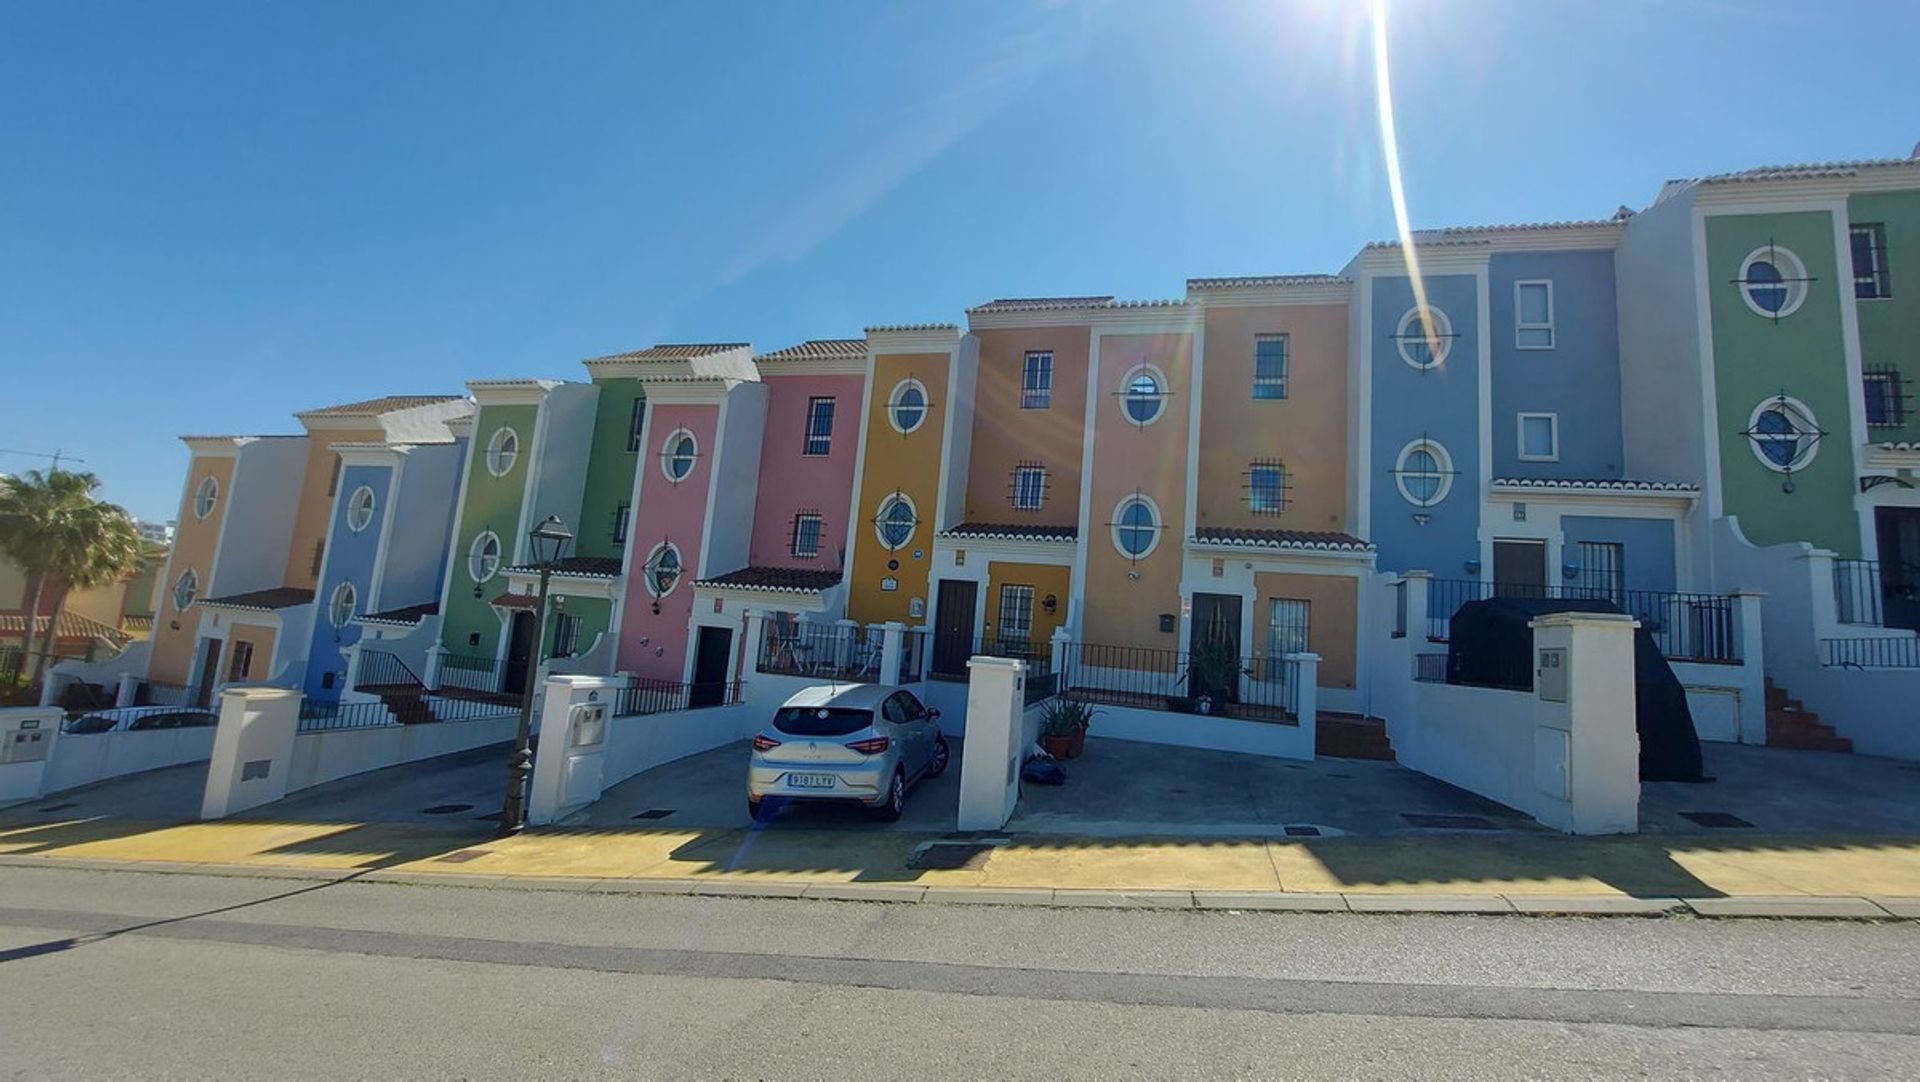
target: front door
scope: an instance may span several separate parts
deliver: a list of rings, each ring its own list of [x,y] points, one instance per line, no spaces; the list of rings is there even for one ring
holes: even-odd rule
[[[1494,559],[1493,572],[1494,596],[1539,598],[1547,596],[1546,546],[1544,541],[1505,541],[1495,540],[1494,545]]]
[[[205,639],[203,643],[204,651],[200,663],[198,676],[193,689],[193,705],[204,708],[208,707],[212,700],[213,691],[218,680],[218,668],[225,641],[218,639]]]
[[[968,674],[966,665],[974,647],[974,627],[977,584],[971,581],[957,580],[941,580],[938,585],[935,637],[933,647],[932,674],[952,678],[965,678]]]
[[[1882,616],[1884,626],[1920,630],[1920,508],[1878,508],[1875,513],[1883,602]]]
[[[504,693],[517,696],[523,692],[532,662],[532,657],[538,620],[534,613],[522,610],[514,613],[511,619],[511,627],[501,686],[497,690]]]
[[[1231,702],[1238,700],[1238,676],[1243,655],[1241,637],[1241,612],[1242,598],[1238,595],[1196,593],[1192,600],[1189,645],[1189,694],[1196,697],[1204,695],[1216,701]]]
[[[727,679],[730,655],[732,651],[732,629],[720,627],[704,626],[699,629],[695,656],[692,685],[689,690],[689,707],[699,707],[721,705],[726,701]]]

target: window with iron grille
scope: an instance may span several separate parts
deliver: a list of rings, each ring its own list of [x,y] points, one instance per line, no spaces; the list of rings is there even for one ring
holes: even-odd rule
[[[1050,409],[1053,355],[1050,351],[1029,351],[1024,355],[1022,409]]]
[[[1032,616],[1034,587],[1030,585],[1004,584],[1001,590],[997,639],[1001,649],[1022,648],[1030,645],[1032,636]]]
[[[1863,372],[1866,420],[1870,427],[1901,427],[1905,422],[1904,380],[1898,370],[1887,366],[1873,366]]]
[[[613,515],[612,534],[612,540],[617,543],[624,543],[627,539],[631,513],[630,503],[623,501],[617,507]]]
[[[1608,599],[1619,603],[1624,601],[1624,546],[1618,542],[1578,542],[1579,567],[1577,583],[1582,596]]]
[[[1035,463],[1021,463],[1014,472],[1014,484],[1011,505],[1017,510],[1039,510],[1044,504],[1046,481],[1046,471],[1042,465]]]
[[[835,408],[835,399],[831,397],[812,397],[809,401],[807,428],[804,454],[810,456],[823,456],[829,454],[830,450]]]
[[[638,453],[643,445],[643,434],[646,400],[644,396],[638,396],[633,399],[631,409],[629,437],[626,450],[631,453]]]
[[[555,634],[552,656],[558,658],[573,657],[577,649],[582,621],[578,615],[562,613],[556,617]]]
[[[797,558],[814,558],[819,555],[823,531],[823,518],[818,512],[803,512],[796,515],[794,519],[790,548],[791,555]]]
[[[1257,335],[1255,344],[1252,397],[1256,399],[1284,399],[1288,397],[1288,337],[1283,334]]]
[[[249,678],[253,653],[253,644],[245,641],[235,641],[233,647],[228,676],[229,682],[243,681]]]
[[[1281,514],[1285,508],[1287,492],[1287,473],[1283,464],[1276,461],[1257,461],[1250,465],[1248,473],[1248,506],[1250,511],[1262,514]]]
[[[1309,646],[1310,604],[1307,600],[1276,598],[1269,600],[1268,657],[1276,660],[1288,654],[1308,652]]]
[[[1856,299],[1883,299],[1891,296],[1886,251],[1885,226],[1881,223],[1863,223],[1850,226],[1850,239]]]

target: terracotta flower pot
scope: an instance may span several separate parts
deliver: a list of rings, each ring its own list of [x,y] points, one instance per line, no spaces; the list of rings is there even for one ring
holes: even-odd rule
[[[1068,758],[1077,758],[1084,753],[1086,734],[1086,729],[1076,729],[1068,739]]]
[[[1071,758],[1074,754],[1072,737],[1046,735],[1041,738],[1041,745],[1045,751],[1056,759],[1062,760]]]

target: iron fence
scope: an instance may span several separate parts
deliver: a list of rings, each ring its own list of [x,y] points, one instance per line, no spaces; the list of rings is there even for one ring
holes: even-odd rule
[[[1037,703],[1058,695],[1062,675],[1056,671],[1040,674],[1029,674],[1024,686],[1024,705],[1030,707]]]
[[[135,705],[185,706],[197,704],[201,696],[197,687],[167,683],[148,679],[141,681],[135,696]]]
[[[926,630],[908,629],[902,632],[901,650],[896,675],[896,683],[904,685],[918,683],[923,679],[929,638]]]
[[[407,664],[394,654],[380,651],[369,651],[364,649],[360,651],[354,686],[355,690],[386,689],[424,689],[424,682]]]
[[[880,678],[883,633],[878,629],[861,626],[769,620],[757,649],[756,670],[765,673],[804,676],[819,676],[843,680],[872,682]]]
[[[1737,631],[1737,606],[1732,596],[1647,590],[1621,590],[1577,584],[1558,586],[1527,586],[1472,580],[1433,579],[1429,581],[1428,639],[1433,642],[1449,642],[1451,619],[1466,603],[1498,597],[1531,599],[1607,601],[1637,619],[1669,660],[1737,664],[1742,657]]]
[[[659,681],[639,681],[615,693],[613,717],[642,716],[677,711],[738,704],[743,701],[743,685],[741,681],[725,682],[673,683]]]
[[[1105,704],[1263,720],[1290,720],[1292,701],[1288,683],[1290,666],[1283,658],[1266,655],[1241,656],[1205,648],[1194,652],[1141,647],[1070,643],[1064,645],[1062,664],[1057,677],[1058,693],[1063,697]]]
[[[1018,659],[1027,662],[1029,674],[1050,672],[1053,668],[1051,645],[1024,637],[1002,641],[994,636],[975,636],[970,639],[933,634],[926,640],[931,652],[926,664],[926,679],[963,682],[968,679],[967,660],[976,655]]]
[[[302,700],[297,726],[297,732],[331,731],[376,728],[398,725],[399,721],[382,701],[347,702],[318,700]]]
[[[1920,638],[1910,637],[1899,638],[1833,638],[1821,640],[1821,665],[1830,668],[1920,668]]]
[[[506,687],[506,671],[501,662],[491,657],[451,654],[442,655],[435,691],[443,692],[460,692],[492,696],[515,696],[521,689]]]
[[[1414,679],[1420,682],[1445,683],[1447,678],[1447,654],[1423,653],[1414,655]]]
[[[1883,626],[1884,616],[1883,606],[1884,588],[1880,564],[1872,561],[1836,558],[1833,562],[1833,587],[1839,622],[1847,625]]]

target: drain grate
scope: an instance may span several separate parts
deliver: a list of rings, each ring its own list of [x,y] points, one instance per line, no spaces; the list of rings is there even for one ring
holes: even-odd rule
[[[1682,811],[1680,815],[1700,826],[1711,828],[1730,829],[1753,828],[1754,824],[1729,813],[1718,811]]]
[[[1352,780],[1353,776],[1349,774],[1336,772],[1330,772],[1327,776],[1334,779],[1347,780]]]
[[[456,804],[440,804],[423,809],[423,814],[434,815],[447,815],[472,810],[475,805],[463,803]]]
[[[35,809],[41,814],[48,814],[76,807],[78,806],[77,802],[66,802]]]
[[[479,858],[488,855],[488,851],[475,849],[457,851],[437,858],[437,862],[450,863],[465,863]]]
[[[1300,837],[1316,837],[1321,835],[1319,828],[1311,826],[1285,826],[1284,831],[1287,836]]]
[[[1427,813],[1402,813],[1402,818],[1412,825],[1418,827],[1452,829],[1489,830],[1497,829],[1491,821],[1481,816],[1437,814]]]
[[[634,820],[655,820],[662,819],[675,814],[676,809],[662,809],[657,808],[645,810],[630,817]]]
[[[922,870],[946,870],[977,869],[983,866],[987,857],[995,847],[988,844],[935,842],[918,851],[910,862],[910,867]]]

